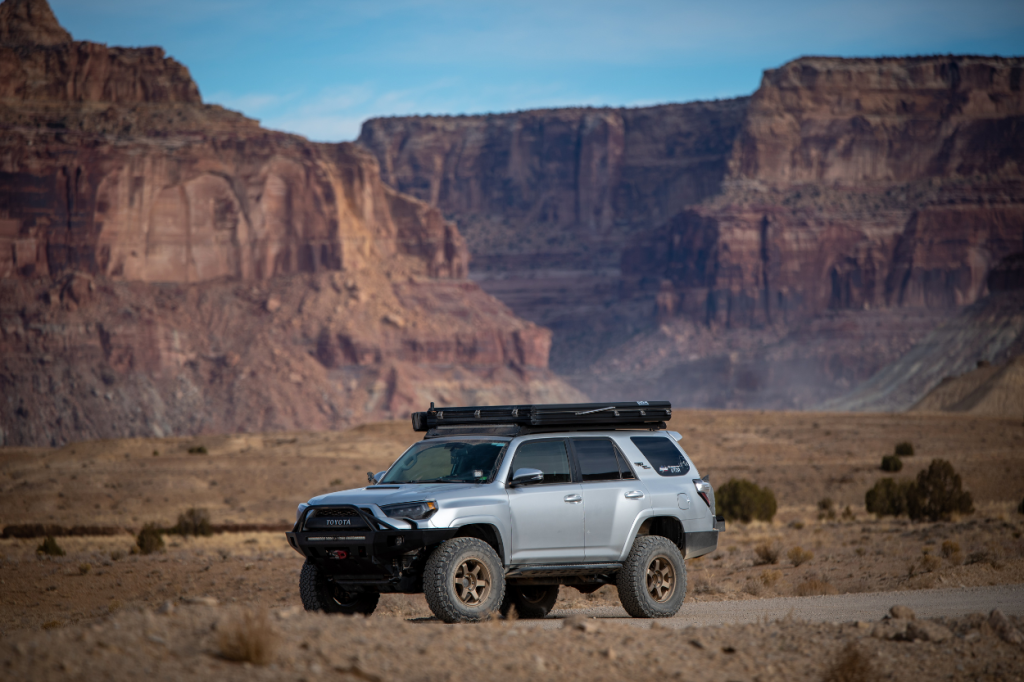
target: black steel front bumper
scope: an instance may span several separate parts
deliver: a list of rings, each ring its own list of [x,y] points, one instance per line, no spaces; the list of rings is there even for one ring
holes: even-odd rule
[[[453,537],[457,529],[426,529],[400,526],[412,526],[410,522],[390,522],[375,515],[370,510],[350,505],[308,507],[290,532],[285,533],[290,546],[316,565],[331,580],[338,583],[372,585],[382,588],[389,587],[395,591],[417,591],[427,553],[422,551]],[[357,527],[337,528],[307,528],[307,518],[313,509],[342,509],[354,511]]]

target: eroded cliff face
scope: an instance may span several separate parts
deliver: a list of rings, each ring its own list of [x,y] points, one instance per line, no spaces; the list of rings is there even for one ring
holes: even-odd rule
[[[51,444],[77,438],[278,428],[326,428],[406,413],[431,401],[467,402],[478,392],[515,403],[542,394],[559,400],[580,395],[546,371],[550,332],[518,318],[466,280],[468,253],[462,236],[437,208],[382,183],[376,157],[354,144],[313,144],[300,137],[265,130],[239,114],[203,104],[187,70],[157,48],[126,49],[73,41],[58,25],[44,0],[6,0],[0,7],[0,271],[4,302],[0,311],[0,442]]]
[[[988,271],[1001,259],[1024,248],[1024,92],[1020,89],[1024,59],[955,56],[896,59],[803,58],[768,72],[751,99],[631,110],[570,110],[483,117],[382,119],[366,122],[360,141],[380,158],[385,180],[414,192],[466,228],[475,278],[519,313],[554,329],[553,365],[597,398],[624,386],[650,390],[687,406],[810,407],[851,387],[903,353],[955,310],[986,295]],[[549,193],[503,195],[483,188],[516,189],[536,169],[559,168],[536,185]],[[511,131],[537,128],[551,145],[523,145]],[[570,134],[547,137],[548,121],[575,121]],[[586,170],[583,159],[598,159],[601,176]],[[553,224],[546,206],[558,206],[561,223]],[[615,136],[611,122],[621,120],[624,133]],[[520,257],[531,249],[552,255]],[[609,130],[587,138],[582,130]]]

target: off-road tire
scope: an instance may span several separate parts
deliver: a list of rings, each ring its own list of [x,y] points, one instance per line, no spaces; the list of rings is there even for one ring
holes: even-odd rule
[[[525,619],[538,619],[545,618],[551,611],[557,600],[559,592],[559,585],[527,585],[521,586],[507,585],[505,596],[500,609],[502,616],[507,616],[514,605],[518,617]]]
[[[449,539],[437,547],[427,560],[423,575],[424,594],[429,607],[437,618],[447,623],[484,621],[501,606],[504,598],[505,590],[504,571],[500,560],[492,547],[480,539],[467,537]],[[457,590],[455,582],[457,574],[467,566],[479,576],[486,572],[487,590],[481,590],[477,604],[469,603]],[[476,594],[470,591],[463,594]]]
[[[638,618],[656,618],[671,617],[677,613],[681,606],[685,597],[686,585],[686,575],[683,557],[676,545],[666,538],[659,536],[644,536],[636,539],[628,556],[616,579],[621,604],[630,616]],[[663,572],[670,568],[673,574],[672,589],[664,595],[664,601],[658,601],[648,588],[648,567],[660,566]],[[661,564],[655,564],[656,560],[661,560]]]
[[[331,583],[315,564],[307,560],[301,570],[299,583],[301,600],[306,611],[322,611],[328,613],[356,614],[371,615],[376,608],[380,598],[379,592],[369,591],[354,593],[346,593],[333,583]]]

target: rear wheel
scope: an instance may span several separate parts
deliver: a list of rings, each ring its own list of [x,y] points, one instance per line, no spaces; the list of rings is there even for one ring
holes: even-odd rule
[[[377,591],[348,592],[329,580],[315,564],[307,560],[303,566],[300,575],[300,594],[304,608],[308,611],[322,611],[327,613],[358,614],[370,615],[375,609],[379,601],[380,595]]]
[[[645,618],[670,617],[677,613],[685,599],[686,575],[683,558],[677,546],[666,538],[659,536],[638,537],[618,575],[617,583],[621,604],[632,617]]]
[[[449,540],[437,547],[427,560],[423,578],[424,595],[431,610],[437,618],[447,623],[482,621],[502,605],[505,591],[504,571],[496,553],[490,545],[476,538],[463,537]]]
[[[526,585],[522,586],[510,585],[506,587],[506,595],[501,607],[501,614],[506,617],[514,605],[519,618],[534,619],[545,618],[550,612],[557,601],[559,590],[559,585]]]

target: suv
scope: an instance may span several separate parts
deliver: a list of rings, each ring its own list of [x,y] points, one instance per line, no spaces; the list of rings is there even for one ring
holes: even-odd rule
[[[715,551],[725,521],[714,515],[714,491],[677,443],[679,433],[664,430],[672,410],[668,401],[631,403],[439,408],[413,414],[413,429],[427,432],[386,471],[368,475],[368,487],[317,496],[298,506],[296,525],[287,535],[289,544],[306,558],[300,574],[300,594],[306,610],[370,615],[383,592],[424,593],[431,611],[444,622],[479,621],[514,607],[521,618],[542,618],[553,608],[562,584],[588,594],[607,584],[616,584],[623,608],[633,617],[670,617],[680,609],[686,590],[685,560]]]

